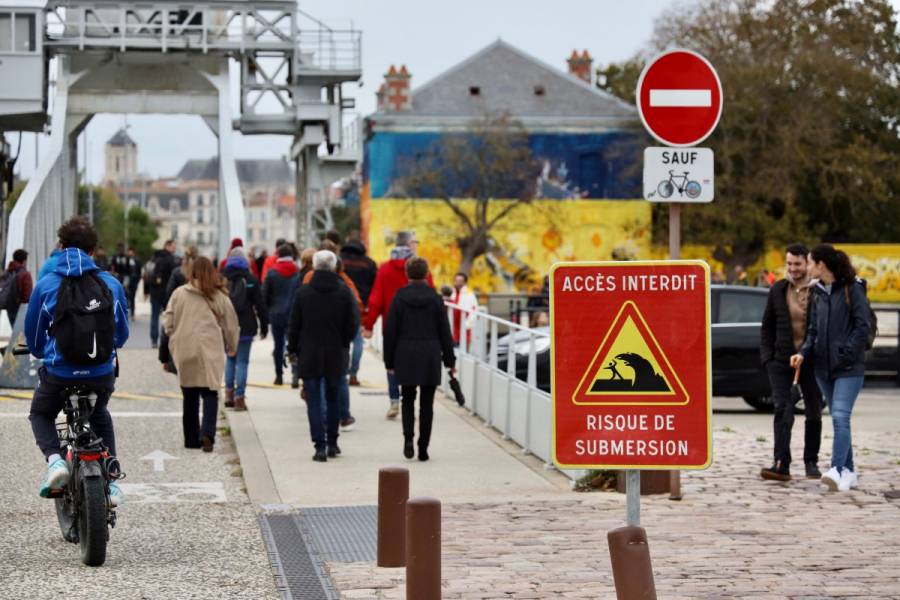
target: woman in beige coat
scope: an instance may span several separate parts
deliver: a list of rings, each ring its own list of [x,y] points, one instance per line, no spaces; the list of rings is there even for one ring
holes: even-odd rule
[[[225,354],[234,355],[238,346],[239,330],[238,321],[223,280],[208,258],[200,257],[192,262],[187,284],[174,291],[163,315],[163,328],[169,339],[169,346],[183,396],[183,425],[185,448],[202,448],[206,452],[211,452],[214,444],[218,404],[218,391],[223,379],[225,364]],[[202,396],[203,402],[203,423],[199,424],[199,404]]]

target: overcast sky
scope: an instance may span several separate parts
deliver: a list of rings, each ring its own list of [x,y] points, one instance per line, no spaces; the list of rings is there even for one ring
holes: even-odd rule
[[[406,64],[412,74],[414,88],[468,57],[499,37],[544,61],[565,70],[565,60],[574,48],[587,49],[595,58],[595,64],[627,58],[643,47],[651,35],[654,19],[673,0],[642,0],[638,3],[618,0],[566,0],[551,3],[543,0],[457,0],[451,3],[424,2],[420,0],[301,0],[301,10],[338,27],[350,23],[363,32],[363,80],[361,86],[345,85],[345,94],[356,98],[358,113],[364,115],[375,110],[374,94],[390,64]],[[186,159],[211,157],[217,153],[215,138],[198,116],[128,115],[129,133],[139,146],[139,169],[156,177],[175,175]],[[126,115],[101,114],[94,117],[87,130],[90,161],[88,165],[90,181],[98,181],[103,175],[103,144],[125,123]],[[288,136],[243,136],[236,133],[236,153],[239,158],[276,158],[287,154],[291,141]],[[34,134],[24,134],[17,170],[26,179],[34,172],[35,158]],[[39,150],[47,146],[44,139],[39,141]],[[17,140],[9,135],[14,148]]]
[[[375,110],[374,94],[390,64],[406,64],[411,73],[414,88],[470,56],[499,37],[547,63],[566,69],[565,60],[573,49],[587,49],[598,64],[625,59],[644,48],[651,35],[655,19],[673,0],[642,0],[636,3],[619,0],[460,0],[444,3],[415,0],[300,0],[301,10],[337,27],[351,22],[363,32],[363,80],[361,86],[345,85],[345,95],[355,97],[359,114],[365,115]],[[187,159],[215,156],[215,138],[198,116],[128,115],[129,133],[139,146],[139,170],[154,176],[173,176]],[[87,128],[89,180],[98,181],[103,175],[103,144],[125,123],[126,115],[97,114]],[[291,141],[289,136],[243,136],[236,133],[236,155],[240,158],[277,158],[287,154]],[[30,177],[35,165],[35,135],[24,134],[18,168],[22,177]],[[47,146],[45,140],[39,140],[39,149]],[[9,135],[14,148],[17,140]]]

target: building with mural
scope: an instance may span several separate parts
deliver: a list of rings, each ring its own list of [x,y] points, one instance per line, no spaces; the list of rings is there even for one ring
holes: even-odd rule
[[[640,199],[640,123],[635,108],[591,85],[592,61],[587,52],[572,52],[567,72],[553,67],[500,40],[417,88],[411,85],[412,76],[405,67],[390,68],[378,93],[378,110],[365,119],[361,203],[362,224],[374,259],[386,259],[397,231],[414,228],[420,241],[419,253],[429,259],[437,282],[448,282],[461,262],[456,242],[462,226],[445,203],[425,198],[406,198],[397,184],[404,166],[429,150],[445,135],[464,134],[473,122],[491,115],[507,115],[525,127],[531,152],[539,165],[532,202],[515,209],[492,229],[489,250],[473,266],[471,284],[482,291],[527,291],[537,287],[554,262],[565,260],[600,260],[648,255],[651,235],[651,206]]]

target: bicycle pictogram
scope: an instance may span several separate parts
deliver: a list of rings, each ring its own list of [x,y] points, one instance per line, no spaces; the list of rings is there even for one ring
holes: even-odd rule
[[[676,190],[680,196],[686,196],[691,199],[695,199],[699,197],[701,193],[701,186],[698,181],[690,179],[690,172],[684,171],[682,175],[675,175],[673,170],[669,170],[669,178],[660,182],[657,187],[656,191],[651,193],[650,197],[658,193],[663,198],[668,198],[672,196]]]

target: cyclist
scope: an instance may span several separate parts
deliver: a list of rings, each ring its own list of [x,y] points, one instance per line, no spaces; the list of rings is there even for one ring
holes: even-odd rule
[[[57,490],[67,485],[70,474],[66,460],[60,455],[60,446],[55,421],[65,402],[61,391],[74,384],[86,384],[96,391],[98,397],[89,420],[92,428],[103,440],[111,456],[116,456],[115,439],[112,419],[106,406],[114,388],[116,349],[124,346],[129,334],[126,294],[122,286],[112,274],[99,269],[91,258],[97,243],[97,233],[85,218],[76,216],[63,224],[57,232],[61,250],[54,270],[38,281],[28,305],[25,328],[26,341],[31,354],[44,360],[38,376],[40,380],[33,397],[29,417],[36,442],[47,460],[48,469],[39,489],[40,497],[50,497],[50,490]],[[73,298],[78,299],[80,291],[91,286],[105,286],[105,290],[94,287],[98,300],[94,298],[68,310]],[[124,500],[120,487],[113,482],[109,484],[110,503],[114,506],[121,505]],[[70,346],[86,342],[84,361],[64,358],[74,356]],[[79,325],[88,330],[72,343],[70,332]],[[66,284],[65,299],[58,303],[59,291]]]

